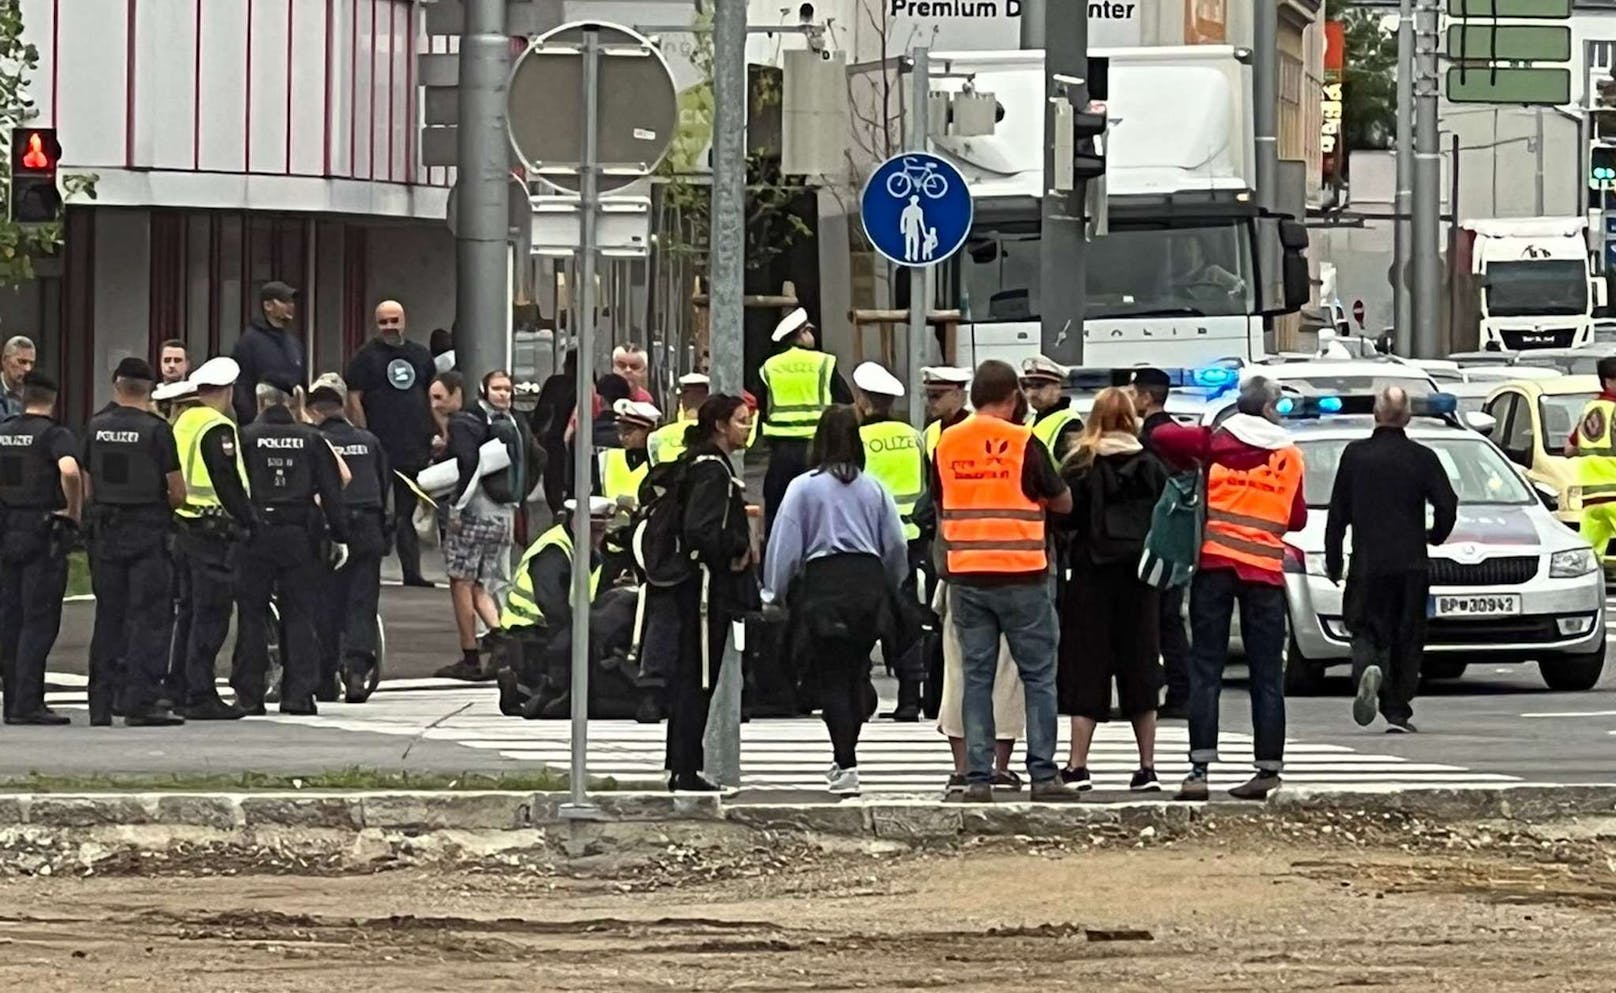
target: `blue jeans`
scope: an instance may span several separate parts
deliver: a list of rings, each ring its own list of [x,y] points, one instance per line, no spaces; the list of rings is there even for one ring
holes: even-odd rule
[[[962,711],[969,783],[990,784],[993,776],[995,739],[993,692],[1002,635],[1006,640],[1024,685],[1027,723],[1027,769],[1032,782],[1057,780],[1059,772],[1054,760],[1057,737],[1057,704],[1056,681],[1057,621],[1047,582],[987,587],[960,584],[953,587],[950,611],[962,648],[964,676]]]
[[[1282,769],[1286,725],[1284,695],[1283,656],[1287,617],[1284,587],[1240,581],[1233,569],[1213,569],[1196,572],[1190,590],[1191,645],[1189,675],[1189,716],[1190,762],[1207,765],[1218,760],[1219,700],[1228,652],[1231,619],[1238,600],[1242,636],[1249,668],[1255,764],[1259,770],[1277,773]]]

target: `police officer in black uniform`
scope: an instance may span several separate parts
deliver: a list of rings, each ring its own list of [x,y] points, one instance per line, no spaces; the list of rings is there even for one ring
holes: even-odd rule
[[[89,709],[92,726],[109,726],[115,713],[124,715],[127,726],[168,726],[184,723],[171,712],[172,701],[163,700],[170,639],[170,565],[164,544],[172,511],[185,503],[186,492],[171,426],[150,409],[155,374],[146,360],[130,357],[119,363],[113,378],[114,404],[91,419],[86,430],[83,462],[91,480],[89,517],[91,575],[96,604],[89,673]]]
[[[342,482],[336,454],[314,426],[297,420],[289,407],[295,384],[271,378],[260,382],[256,390],[258,418],[241,429],[249,489],[260,525],[244,546],[238,569],[238,646],[231,678],[239,706],[248,714],[263,713],[266,685],[271,595],[275,595],[281,616],[284,683],[279,708],[285,714],[316,715],[315,696],[319,680],[319,655],[315,630],[315,612],[326,565],[324,553],[327,530],[331,539],[331,568],[341,569],[347,560],[347,520],[342,508]]]
[[[367,696],[368,679],[377,662],[377,611],[379,602],[381,561],[387,555],[392,537],[392,473],[385,453],[377,436],[352,424],[344,414],[345,395],[333,385],[317,385],[308,398],[313,421],[348,467],[352,478],[341,494],[349,541],[349,560],[342,569],[329,570],[320,604],[319,628],[321,648],[320,690],[332,685],[340,672],[347,703],[362,702]]]
[[[24,376],[21,392],[22,413],[0,423],[0,510],[4,531],[0,546],[0,682],[3,686],[3,717],[5,724],[66,725],[70,719],[45,707],[45,676],[47,659],[58,635],[67,580],[67,554],[76,537],[83,504],[83,480],[77,459],[77,444],[71,432],[52,417],[58,391],[54,381],[36,370]]]

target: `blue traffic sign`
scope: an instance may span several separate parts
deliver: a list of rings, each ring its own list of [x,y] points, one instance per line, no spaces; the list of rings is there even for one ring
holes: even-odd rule
[[[946,260],[962,247],[970,231],[974,211],[971,197],[962,174],[949,162],[929,153],[905,152],[882,163],[868,178],[861,199],[861,217],[865,234],[876,250],[894,263],[910,267],[926,267]]]

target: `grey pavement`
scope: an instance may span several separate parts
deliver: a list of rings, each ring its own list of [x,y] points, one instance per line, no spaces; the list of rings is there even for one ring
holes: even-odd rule
[[[385,679],[375,698],[363,705],[325,704],[318,718],[269,717],[168,729],[89,728],[83,705],[84,662],[94,604],[69,603],[51,670],[52,701],[75,719],[73,727],[0,729],[0,777],[46,774],[159,774],[249,771],[290,774],[358,767],[390,771],[495,773],[566,767],[571,732],[567,722],[529,722],[498,715],[494,687],[431,679],[431,671],[458,656],[447,591],[385,587],[383,601],[388,647]],[[1616,726],[1616,675],[1609,671],[1595,691],[1559,694],[1544,689],[1533,664],[1504,667],[1474,666],[1462,681],[1429,685],[1416,705],[1419,736],[1390,736],[1380,726],[1362,730],[1350,721],[1350,688],[1344,675],[1329,680],[1324,696],[1290,699],[1287,781],[1299,787],[1392,791],[1409,789],[1616,783],[1611,755]],[[743,727],[743,768],[748,787],[774,796],[815,795],[830,754],[825,732],[817,719],[754,720]],[[866,792],[934,793],[950,770],[946,744],[932,725],[875,722],[865,728],[860,752]],[[590,727],[591,774],[644,783],[661,778],[663,726],[596,720]],[[1214,769],[1214,785],[1236,782],[1248,774],[1251,744],[1243,673],[1232,668],[1223,699],[1224,763]],[[1126,724],[1103,726],[1090,764],[1102,790],[1124,787],[1136,760]],[[1168,787],[1185,771],[1185,726],[1164,721],[1158,740],[1158,771]],[[1065,759],[1065,721],[1057,760]],[[893,687],[879,680],[890,707]],[[221,651],[221,673],[230,655]]]

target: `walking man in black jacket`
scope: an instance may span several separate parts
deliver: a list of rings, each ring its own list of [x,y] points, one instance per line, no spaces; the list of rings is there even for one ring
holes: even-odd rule
[[[1344,600],[1344,623],[1351,633],[1354,680],[1357,688],[1352,715],[1361,727],[1373,723],[1377,709],[1388,721],[1388,733],[1414,733],[1411,703],[1418,686],[1424,642],[1429,581],[1427,544],[1440,544],[1450,535],[1456,520],[1458,498],[1435,452],[1407,437],[1404,430],[1411,417],[1409,400],[1402,388],[1388,387],[1376,398],[1374,434],[1346,446],[1339,463],[1329,507],[1325,541],[1327,575],[1336,584],[1342,577],[1344,533],[1352,528],[1353,547]],[[1433,511],[1432,525],[1427,531],[1425,513],[1428,503]]]
[[[297,290],[283,282],[271,280],[260,288],[260,312],[253,316],[237,342],[232,354],[240,369],[233,396],[233,405],[238,425],[250,424],[260,412],[255,389],[266,378],[302,387],[308,382],[304,345],[291,329],[296,313]]]

